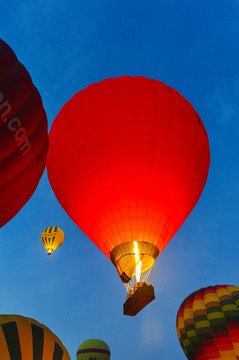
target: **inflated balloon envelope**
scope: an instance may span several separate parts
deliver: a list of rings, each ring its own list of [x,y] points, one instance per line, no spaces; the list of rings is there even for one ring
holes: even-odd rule
[[[0,315],[0,360],[33,360],[37,359],[42,360],[70,360],[70,357],[66,349],[60,340],[49,328],[35,320],[30,318],[18,315]]]
[[[18,60],[14,52],[4,41],[0,39],[0,145],[0,228],[14,217],[30,198],[34,192],[43,173],[45,166],[48,147],[48,142],[47,119],[40,94],[32,82],[31,78],[27,70]]]
[[[104,341],[97,339],[89,339],[85,341],[79,346],[79,347],[77,351],[76,358],[76,360],[110,360],[110,350],[108,346]]]
[[[180,344],[186,356],[190,360],[239,360],[239,287],[231,285],[217,285],[215,286],[209,286],[198,290],[189,295],[182,303],[177,313],[176,322],[177,333]]]
[[[139,295],[133,296],[142,291],[136,284],[140,283],[147,286],[147,279],[155,260],[191,212],[198,200],[206,183],[210,160],[208,137],[202,121],[190,103],[175,90],[161,82],[143,77],[122,76],[118,78],[111,78],[89,86],[75,95],[72,99],[65,104],[54,121],[49,136],[50,146],[47,162],[48,177],[54,192],[61,205],[73,220],[81,229],[105,254],[113,262],[121,279],[128,291],[127,304],[135,301],[133,307],[137,305]]]
[[[62,230],[58,227],[54,226],[50,226],[43,231],[41,235],[41,240],[43,245],[46,249],[47,251],[47,255],[51,255],[53,251],[54,251],[62,245],[64,241],[65,237],[63,230]]]

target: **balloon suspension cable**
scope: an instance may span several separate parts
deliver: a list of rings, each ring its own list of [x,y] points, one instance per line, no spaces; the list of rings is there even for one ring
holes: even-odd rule
[[[128,283],[124,283],[125,287],[129,296],[131,294],[134,292],[135,286],[137,283],[141,283],[150,284],[147,281],[149,276],[152,269],[152,267],[146,271],[140,274],[140,278],[138,282],[135,275],[134,275]]]

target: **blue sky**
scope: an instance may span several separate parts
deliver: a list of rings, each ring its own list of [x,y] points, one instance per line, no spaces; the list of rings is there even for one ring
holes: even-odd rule
[[[50,127],[54,118],[64,103],[78,91],[90,84],[105,78],[123,75],[141,75],[160,80],[173,87],[189,100],[201,117],[208,132],[211,152],[211,163],[208,180],[202,196],[192,213],[156,261],[150,279],[155,288],[156,300],[135,317],[122,316],[122,305],[126,297],[126,292],[112,264],[69,218],[57,201],[51,189],[45,172],[35,193],[19,214],[0,230],[0,277],[1,281],[0,314],[18,314],[31,317],[48,326],[62,340],[73,360],[80,343],[89,338],[99,338],[107,342],[111,350],[111,360],[132,359],[186,359],[177,339],[175,321],[177,311],[183,299],[194,290],[212,284],[228,284],[239,285],[239,268],[238,259],[239,243],[238,228],[239,178],[238,145],[239,121],[239,0],[203,0],[199,2],[187,0],[150,0],[146,1],[127,0],[55,1],[51,0],[13,1],[8,3],[1,1],[1,17],[0,28],[1,38],[11,46],[21,62],[25,65],[42,96]],[[40,237],[42,230],[51,225],[57,225],[64,230],[66,237],[64,245],[48,257],[41,243]]]

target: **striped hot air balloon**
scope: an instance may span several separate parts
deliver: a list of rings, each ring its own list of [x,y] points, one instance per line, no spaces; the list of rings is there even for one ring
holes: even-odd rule
[[[189,360],[239,360],[239,287],[228,285],[218,285],[203,288],[193,293],[186,298],[181,305],[178,312],[176,322],[177,333],[180,343],[185,354]]]
[[[84,341],[79,347],[77,353],[77,360],[109,360],[110,358],[110,350],[108,346],[104,341],[97,339],[91,339]]]
[[[70,360],[70,357],[66,349],[57,336],[44,325],[33,319],[17,315],[0,315],[0,359],[3,360]]]
[[[63,244],[65,236],[63,231],[58,227],[56,227],[52,226],[47,228],[42,232],[41,236],[41,240],[43,245],[47,250],[49,256],[54,250],[55,250]]]

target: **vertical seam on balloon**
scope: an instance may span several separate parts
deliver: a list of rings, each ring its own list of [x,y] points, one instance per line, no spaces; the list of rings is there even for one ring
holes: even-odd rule
[[[70,147],[71,147],[72,151],[71,153],[75,155],[74,156],[76,164],[80,165],[80,161],[78,155],[74,150],[74,148],[72,145],[72,139],[70,131],[67,120],[69,119],[68,112],[68,107],[65,107],[65,115],[64,120],[68,134]],[[79,101],[79,105],[80,113],[82,108],[80,103],[82,99],[81,100],[82,95],[80,94],[78,98]],[[83,196],[85,197],[88,204],[90,204],[88,196],[87,197],[86,192],[82,192]],[[85,138],[88,140],[86,134],[83,122],[82,120],[81,124],[84,129]],[[77,172],[80,177],[81,177],[80,172],[79,174],[79,169],[76,165]],[[71,197],[73,196],[73,192],[72,191]],[[76,218],[74,217],[76,216],[72,215],[73,218]],[[91,206],[92,210],[93,212],[94,210]],[[89,154],[92,156],[90,152]],[[92,185],[90,185],[91,187],[92,189]],[[82,117],[80,116],[79,116],[80,118]],[[93,191],[94,193],[94,188]],[[76,222],[77,224],[77,219]]]
[[[207,317],[209,324],[210,329],[217,351],[221,357],[221,352],[216,341],[215,340],[214,333],[212,329],[210,319],[209,320],[208,315],[206,307],[205,292],[208,288],[205,288],[203,291],[204,301]],[[221,307],[221,304],[216,291],[215,288],[216,287],[210,286],[211,290],[211,292],[215,292],[214,293],[217,297],[218,301]]]
[[[148,212],[149,191],[152,185],[152,172],[154,164],[155,159],[156,143],[156,138],[158,122],[158,116],[159,110],[157,98],[157,86],[155,81],[153,81],[152,84],[153,84],[152,88],[154,88],[155,102],[156,106],[155,117],[155,127],[153,145],[154,143],[152,155],[152,159],[153,165],[151,163],[150,172],[150,178],[148,186],[147,202],[146,211],[146,216]],[[156,218],[155,213],[156,209],[154,206],[154,214],[155,218],[151,219],[151,229],[150,227],[149,236],[152,232],[153,222],[154,222]],[[160,240],[158,236],[158,238],[156,244],[154,243],[155,247],[156,245],[158,249]],[[161,218],[158,219],[158,225],[157,229],[161,224],[160,220],[162,219],[162,216],[161,214]],[[159,234],[161,239],[161,232],[157,232]]]
[[[72,153],[75,159],[75,163],[79,163],[79,161],[77,157],[72,144],[72,140],[68,124],[68,109],[66,105],[62,110],[62,115],[64,110],[65,116],[62,116],[62,121],[63,121],[66,127],[66,130],[68,134],[69,142],[69,147],[71,147],[72,151]],[[73,190],[71,193],[71,198],[73,195]],[[78,167],[77,169],[77,173],[79,174]],[[84,192],[84,197],[86,197],[87,198],[85,193]],[[80,95],[79,97],[79,102],[80,100]],[[69,166],[68,169],[69,171]],[[69,197],[68,198],[69,200]],[[69,216],[69,213],[68,214]]]
[[[104,146],[105,144],[105,139],[104,132],[102,129],[102,122],[101,120],[102,116],[99,103],[99,98],[100,88],[99,90],[100,84],[96,82],[95,87],[97,93],[95,97],[97,109],[98,111],[98,118],[100,122],[101,126],[99,126],[99,129],[102,135],[102,137],[104,140]],[[108,206],[109,204],[109,203],[106,191],[105,190],[103,181],[100,175],[99,170],[96,163],[93,154],[92,156],[92,152],[90,152],[94,164],[95,170],[96,171],[98,175],[98,179],[99,179],[102,186],[101,187],[102,190],[105,195],[105,199],[106,199]],[[98,241],[96,241],[97,246],[103,250],[103,245],[107,242],[109,242],[106,239],[105,240],[104,238],[102,243],[99,242],[99,238]],[[102,229],[102,227],[98,226],[97,229],[98,236],[101,237],[103,232]],[[109,222],[107,217],[106,216],[106,221],[109,227],[110,228],[111,228],[111,224]],[[108,155],[108,151],[107,154],[108,159],[109,159]]]
[[[206,307],[205,292],[208,288],[205,288],[203,291],[204,301],[207,317],[207,319],[209,323],[210,330],[213,338],[214,344],[215,342],[215,346],[217,350],[217,351],[221,357],[221,352],[219,348],[218,347],[217,343],[215,339],[213,330],[212,329],[210,319],[208,317],[207,309]],[[211,287],[211,292],[213,292],[217,297],[218,298],[216,291],[215,292],[215,287],[211,286],[210,289]],[[219,304],[220,302],[220,300],[218,299]]]
[[[188,300],[187,298],[186,300],[183,307],[183,321],[185,332],[186,335],[191,347],[193,348],[193,353],[195,357],[196,355],[194,351],[194,349],[192,345],[191,340],[190,340],[186,330],[186,322],[184,313],[185,311],[185,307]],[[194,296],[191,303],[191,309],[190,307],[192,315],[193,323],[195,330],[196,333],[198,338],[199,338],[195,325],[193,314],[193,304]],[[201,349],[203,349],[202,346]],[[186,347],[185,348],[186,350]]]
[[[205,312],[206,312],[205,297],[205,288],[202,288],[204,289],[200,289],[202,290],[203,298],[203,303]],[[208,356],[207,352],[204,350],[204,346],[202,344],[201,349],[202,349],[204,354],[208,360],[211,360]],[[211,328],[209,319],[207,317],[209,323],[209,324],[212,336],[216,347],[217,347],[214,339],[212,330]],[[193,303],[195,298],[195,297],[197,294],[197,292],[195,292],[193,296]],[[200,345],[201,344],[201,340],[199,334],[198,336],[200,341]],[[206,318],[207,316],[206,314]],[[196,327],[195,328],[196,330]]]
[[[120,138],[120,143],[123,161],[124,176],[125,180],[125,184],[126,194],[127,194],[126,198],[128,205],[128,211],[129,221],[130,225],[131,237],[133,236],[133,232],[131,223],[130,219],[130,215],[129,196],[127,182],[127,175],[125,165],[125,155],[123,150],[122,139],[121,123],[120,119],[119,104],[119,97],[118,86],[119,80],[118,78],[114,78],[115,94],[116,94],[117,112],[119,124],[120,134],[119,132]],[[124,223],[122,215],[120,210],[121,219],[124,230],[124,236],[126,241],[127,241],[126,234],[125,221]]]
[[[228,339],[230,340],[235,356],[236,356],[236,353],[233,342],[232,341],[230,335],[230,331],[228,327],[227,321],[224,311],[222,311],[224,318],[226,327],[229,335]],[[228,289],[227,285],[226,287],[223,288],[228,292],[228,293],[231,297],[232,296]],[[221,302],[219,298],[219,295],[218,298],[221,305]]]
[[[192,112],[194,116],[194,112],[195,112],[190,103],[186,100],[186,105],[185,102],[185,98],[181,97],[183,98],[180,98],[180,110],[181,114],[186,111],[186,115],[189,110],[192,111]],[[184,216],[182,216],[182,211],[183,207],[182,205],[184,200],[183,199],[185,198],[186,194],[190,192],[190,186],[188,183],[188,191],[184,193],[184,196],[180,202],[179,208],[181,209],[180,213],[181,213],[180,219],[178,223],[180,223],[181,223],[181,219],[184,219],[183,223],[186,220],[185,213],[184,211]],[[188,133],[189,125],[190,120],[191,122],[191,117],[187,116],[186,117],[186,128]],[[189,214],[193,208],[189,212],[187,209],[187,217]],[[184,143],[185,145],[186,141],[187,136],[186,134]],[[185,178],[182,177],[182,179],[185,183]],[[178,224],[175,230],[177,231],[178,229]],[[197,136],[197,142],[199,137],[200,136]],[[189,104],[189,108],[188,110],[188,106]],[[176,96],[175,93],[174,96]]]
[[[193,308],[194,299],[195,295],[193,295],[193,297],[191,305],[192,314],[193,322],[195,330],[196,333],[199,340],[200,340],[200,338],[197,332],[194,319]],[[185,317],[184,319],[184,324],[185,330],[186,332],[186,328]],[[202,351],[205,353],[203,347],[201,346]],[[188,334],[187,336],[188,340],[189,340]],[[190,345],[192,346],[191,342],[190,340]],[[195,357],[196,355],[194,351]],[[187,300],[185,303],[186,305]]]
[[[137,191],[136,196],[136,214],[137,214],[136,219],[136,223],[137,239],[135,240],[139,241],[141,239],[138,239],[139,233],[139,180],[140,182],[139,176],[140,178],[139,169],[139,163],[140,159],[139,152],[139,101],[138,97],[139,97],[138,91],[138,87],[137,78],[135,77],[133,77],[134,87],[135,85],[136,101],[136,105],[137,121],[136,125],[137,137],[137,157],[136,161],[137,167],[137,180],[136,187]],[[133,239],[133,232],[132,234],[132,241]],[[144,240],[144,233],[143,235],[143,242]]]
[[[87,153],[91,158],[94,165],[95,171],[98,175],[98,171],[96,166],[95,161],[92,150],[91,149],[89,145],[89,152]],[[95,236],[95,234],[96,230],[99,234],[99,230],[100,230],[98,225],[94,224],[95,228],[95,229],[93,233],[93,239],[91,236],[90,239],[96,244],[98,244],[97,240]],[[88,146],[90,143],[88,139],[88,134],[90,134],[85,131],[85,124],[83,120],[81,123],[81,124],[84,129],[85,139],[87,140]],[[95,188],[89,180],[90,187],[92,192],[96,197],[97,193],[95,190]],[[88,204],[90,204],[90,202],[92,198],[92,196],[90,197],[86,196]],[[81,102],[82,100],[82,93],[79,93],[79,98]],[[77,152],[78,163],[80,164],[79,157],[78,159],[78,154]],[[82,108],[80,105],[80,112],[82,112]],[[91,204],[92,211],[94,212],[94,209]],[[82,118],[84,121],[84,117],[82,116],[79,117]],[[89,175],[88,174],[86,178],[89,179]],[[77,172],[79,173],[79,171],[77,168]],[[96,85],[98,85],[97,83]],[[85,178],[84,179],[85,181]],[[101,179],[100,180],[101,182]]]
[[[186,337],[187,335],[187,340],[188,340],[191,346],[192,346],[186,331],[185,315],[184,312],[185,314],[185,306],[187,302],[188,299],[186,299],[184,303],[184,304],[181,305],[183,312],[183,322],[185,333]],[[180,335],[182,341],[181,346],[184,352],[187,357],[187,358],[191,360],[191,358],[189,358],[186,354],[187,351],[188,353],[187,347],[183,345],[183,341],[181,333],[179,331]],[[192,312],[193,312],[192,306],[191,308]],[[192,305],[193,307],[193,302]]]
[[[105,134],[103,130],[102,121],[102,115],[100,107],[99,100],[100,84],[97,84],[97,107],[99,115],[99,119],[100,123],[101,124],[100,129],[102,133],[102,136],[104,140],[104,144],[106,144],[105,138]],[[103,181],[100,175],[98,170],[97,170],[100,181],[102,186],[101,187],[105,195],[105,198],[109,207],[109,210],[112,210],[112,207],[109,201],[108,196],[107,189],[105,189]],[[105,148],[108,160],[108,168],[111,174],[111,180],[114,186],[114,191],[116,188],[113,176],[110,162],[109,151],[108,146],[105,146]],[[102,248],[103,250],[103,245],[107,243],[107,255],[108,257],[108,252],[110,247],[109,242],[111,243],[113,248],[115,246],[112,239],[103,239],[103,243],[101,245],[98,241],[98,246]],[[114,231],[112,225],[109,221],[107,215],[106,217],[104,213],[104,218],[108,224],[111,229],[111,232],[114,236]],[[112,216],[113,216],[115,225],[119,233],[118,225],[113,212],[111,212]],[[102,235],[100,234],[105,233],[101,230],[105,229],[105,225],[104,228],[100,227],[98,233],[101,237]],[[115,194],[116,196],[116,191]],[[118,194],[117,197],[118,199]],[[122,215],[121,218],[122,220]]]
[[[172,119],[172,130],[170,139],[169,144],[167,156],[167,158],[169,157],[169,153],[171,148],[172,148],[173,136],[174,131],[175,127],[176,119],[175,102],[175,98],[176,98],[175,94],[171,91],[169,90],[173,110]],[[167,220],[170,219],[171,214],[169,214]],[[166,238],[162,245],[166,244]],[[171,190],[172,190],[171,186],[170,189]]]
[[[218,349],[218,345],[216,341],[215,340],[214,333],[212,329],[210,319],[208,319],[208,315],[207,313],[207,317],[209,324],[212,336],[215,343],[216,348],[221,357],[221,351],[219,347]],[[218,295],[215,289],[215,287],[211,286],[211,291],[212,293],[213,291],[216,296],[218,300],[218,302],[220,305],[221,308],[221,303],[219,299]],[[205,288],[204,291],[204,304],[205,302],[205,290],[209,288]],[[225,321],[225,316],[224,319]],[[224,317],[224,314],[223,315]]]
[[[172,123],[171,128],[169,127],[170,131],[171,129],[170,139],[168,143],[167,149],[167,153],[165,156],[165,161],[164,166],[167,171],[168,169],[167,163],[168,159],[170,150],[170,148],[172,148],[171,144],[172,142],[174,129],[175,119],[175,107],[173,106],[173,110],[174,110],[172,117]],[[159,239],[156,246],[158,247],[160,252],[162,251],[167,244],[166,239],[164,241],[162,232],[161,231],[162,243],[159,244]],[[173,105],[174,102],[173,100],[175,99],[174,93],[169,89],[166,88],[165,90],[169,92],[172,105]],[[164,174],[161,178],[161,186],[160,186],[162,189],[162,182],[165,176],[165,171]],[[158,92],[158,86],[157,88],[157,99],[159,95]],[[165,215],[167,216],[167,218],[166,222],[168,222],[169,215]]]
[[[153,149],[154,149],[151,156],[152,156],[152,158],[150,170],[150,176],[149,174],[150,179],[148,183],[144,185],[147,185],[147,189],[146,204],[146,210],[144,219],[143,236],[143,241],[145,241],[145,237],[147,220],[148,211],[149,203],[149,194],[151,186],[152,176],[152,170],[153,166],[152,162],[154,157],[153,152],[155,152],[156,128],[153,135],[154,137],[153,145],[154,143]],[[152,219],[150,219],[151,225],[151,229],[149,230],[148,231],[148,236],[150,237],[151,232],[152,234],[152,230],[153,223]],[[153,82],[154,85],[152,87],[151,84],[149,84],[147,86],[147,93],[149,93],[148,86],[149,86],[151,90],[154,87],[155,90],[156,84]],[[157,101],[154,102],[156,103],[157,111],[158,111]],[[156,95],[154,90],[155,99],[156,100]],[[152,144],[152,141],[149,142]]]

